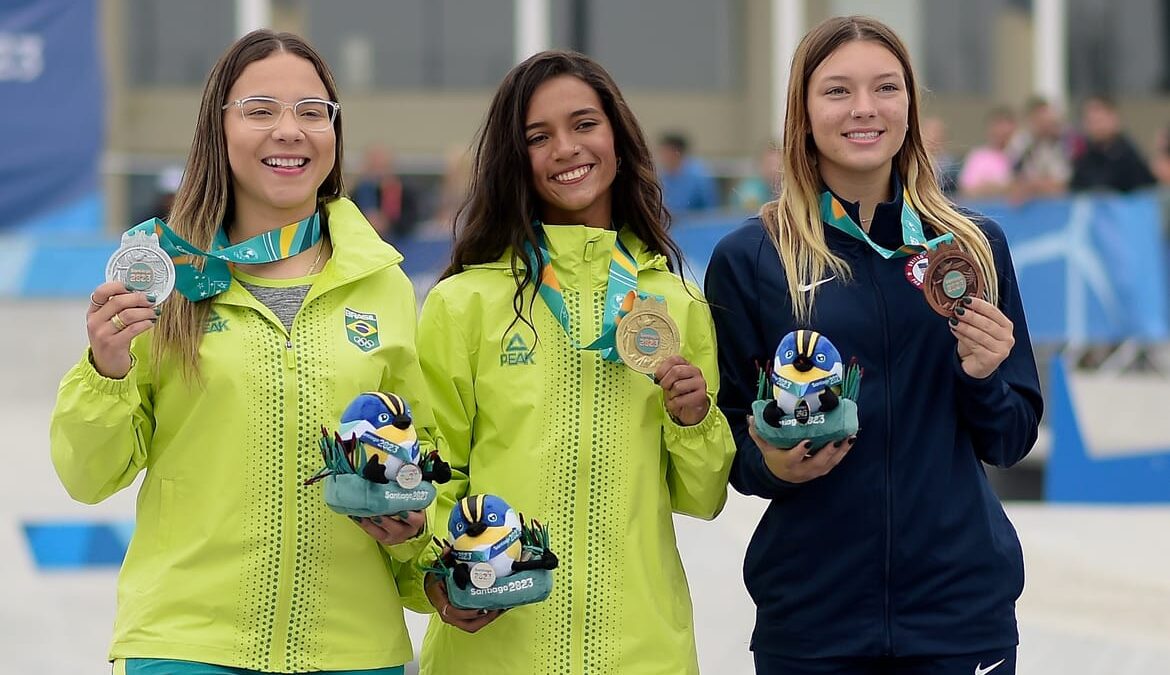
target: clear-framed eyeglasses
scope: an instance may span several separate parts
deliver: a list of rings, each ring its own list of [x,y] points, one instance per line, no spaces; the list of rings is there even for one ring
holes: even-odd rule
[[[292,110],[294,121],[306,132],[324,132],[331,128],[341,107],[338,103],[322,99],[308,98],[289,104],[270,97],[254,96],[233,101],[223,106],[224,110],[232,106],[237,107],[245,124],[256,130],[269,130],[276,127],[286,109]]]

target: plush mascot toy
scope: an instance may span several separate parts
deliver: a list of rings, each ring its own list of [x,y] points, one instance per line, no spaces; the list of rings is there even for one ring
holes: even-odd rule
[[[445,578],[449,598],[454,606],[466,609],[498,609],[539,602],[547,597],[552,587],[552,570],[558,566],[558,560],[550,549],[547,528],[536,521],[527,522],[500,497],[488,494],[476,494],[461,499],[454,506],[447,525],[453,542],[437,541],[441,551],[434,565],[426,569]]]
[[[320,443],[326,467],[304,483],[309,484],[325,479],[325,500],[334,511],[347,515],[368,517],[378,515],[403,514],[408,511],[425,509],[435,498],[433,483],[446,483],[451,477],[450,467],[433,451],[424,456],[421,451],[410,407],[402,397],[391,393],[366,392],[357,396],[343,411],[338,432],[332,435],[324,428]]]
[[[828,443],[839,441],[856,432],[858,427],[856,402],[861,374],[861,368],[854,362],[846,369],[839,351],[826,336],[812,330],[796,330],[784,336],[775,353],[770,374],[762,374],[758,399],[753,405],[757,432],[771,444],[784,448],[792,447],[806,439],[810,441],[810,455]],[[772,397],[764,398],[768,383]]]

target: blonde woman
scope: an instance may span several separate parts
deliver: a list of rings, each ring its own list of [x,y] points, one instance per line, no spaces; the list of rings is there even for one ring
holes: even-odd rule
[[[1023,561],[1018,537],[989,485],[982,463],[1010,467],[1027,453],[1035,439],[1043,403],[1016,282],[1003,231],[987,219],[957,210],[939,190],[922,137],[915,79],[905,46],[886,25],[860,16],[828,19],[805,36],[794,56],[785,123],[782,193],[716,247],[707,272],[706,292],[714,312],[722,383],[718,400],[739,442],[730,482],[740,491],[771,501],[745,555],[744,578],[758,610],[752,644],[758,673],[859,675],[944,673],[1005,675],[1014,672],[1017,633],[1014,605],[1023,585]],[[855,356],[864,371],[859,394],[860,433],[809,455],[805,441],[792,448],[775,448],[758,437],[749,417],[760,365],[768,362],[786,332],[808,327],[830,338],[845,357]],[[948,318],[930,309],[920,289],[924,247],[906,244],[926,239],[934,245],[948,236],[972,257],[987,279],[987,297],[963,297]]]
[[[119,577],[118,608],[110,657],[118,675],[236,675],[317,672],[399,675],[412,654],[396,578],[427,541],[425,517],[358,519],[357,526],[326,509],[318,487],[301,484],[322,465],[317,443],[323,425],[334,427],[346,403],[363,390],[393,391],[412,402],[416,427],[427,444],[433,424],[415,348],[415,297],[395,253],[343,195],[341,121],[333,77],[318,53],[296,35],[259,30],[242,37],[221,57],[207,80],[186,171],[161,240],[169,254],[180,241],[207,254],[177,259],[177,292],[163,304],[114,281],[96,287],[86,314],[90,349],[62,381],[51,427],[52,460],[70,496],[95,504],[131,484],[145,470],[137,502],[136,529]],[[220,257],[249,245],[265,260],[231,266]]]

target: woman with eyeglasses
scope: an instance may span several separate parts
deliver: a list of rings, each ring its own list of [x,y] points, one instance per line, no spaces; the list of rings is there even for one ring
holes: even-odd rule
[[[213,68],[205,87],[186,170],[167,225],[154,227],[176,267],[176,292],[166,302],[111,281],[94,289],[87,312],[89,350],[61,383],[51,426],[51,458],[66,489],[77,500],[93,504],[128,486],[144,471],[137,502],[136,529],[119,576],[118,609],[110,656],[116,673],[129,675],[324,672],[398,674],[413,655],[396,578],[429,540],[424,513],[349,521],[327,510],[318,487],[302,485],[323,463],[318,443],[323,425],[334,429],[345,405],[363,390],[391,391],[409,400],[422,443],[430,444],[433,424],[415,348],[415,296],[395,250],[384,244],[343,192],[341,118],[332,74],[317,52],[296,35],[256,30],[233,44]],[[250,265],[226,254],[246,250]]]

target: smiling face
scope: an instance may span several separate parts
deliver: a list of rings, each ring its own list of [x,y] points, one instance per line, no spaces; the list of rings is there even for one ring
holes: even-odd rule
[[[298,125],[291,110],[283,111],[276,126],[267,130],[256,130],[245,122],[238,107],[230,104],[224,112],[224,131],[232,177],[237,220],[266,222],[275,227],[306,217],[315,209],[317,191],[335,165],[336,133],[332,127],[320,132],[305,131]],[[227,102],[254,96],[265,96],[290,104],[308,98],[331,99],[324,84],[310,61],[286,52],[277,52],[246,67],[228,92]]]
[[[816,67],[808,82],[806,103],[821,176],[829,186],[850,182],[888,181],[892,160],[901,148],[906,137],[910,101],[902,65],[893,53],[876,41],[854,40],[841,45]]]
[[[528,106],[525,122],[525,133],[533,184],[541,202],[542,220],[552,224],[584,224],[608,229],[612,223],[611,189],[617,169],[613,130],[596,91],[576,76],[562,75],[543,82],[534,92]]]

